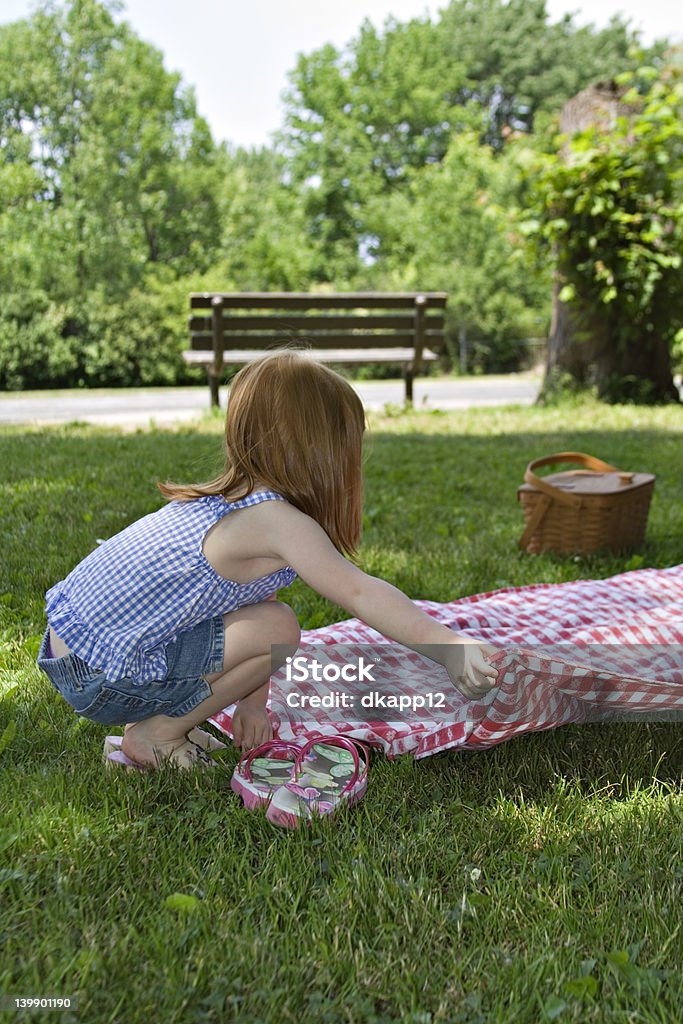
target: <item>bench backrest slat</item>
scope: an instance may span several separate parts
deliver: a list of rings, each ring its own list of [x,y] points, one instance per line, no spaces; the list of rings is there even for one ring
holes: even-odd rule
[[[222,317],[222,331],[227,334],[232,333],[268,332],[313,331],[318,335],[328,331],[366,331],[371,330],[414,331],[415,314],[381,315],[358,316],[354,315],[336,316],[325,314],[318,316],[297,316],[283,315],[257,316],[239,315]],[[191,316],[189,322],[190,331],[196,334],[212,334],[212,316]],[[426,323],[429,329],[443,331],[444,322],[443,315],[426,317]]]

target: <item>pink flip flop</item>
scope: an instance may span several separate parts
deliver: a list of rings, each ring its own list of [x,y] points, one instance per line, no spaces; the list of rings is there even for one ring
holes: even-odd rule
[[[150,766],[141,764],[130,759],[123,751],[120,744],[116,745],[112,745],[110,741],[120,737],[106,737],[103,752],[103,762],[106,768],[125,768],[144,772],[153,770]]]
[[[268,803],[271,799],[275,790],[291,780],[297,758],[302,748],[294,744],[274,739],[265,742],[244,754],[236,766],[231,781],[231,787],[240,797],[247,808],[251,810]]]
[[[333,814],[343,804],[351,805],[360,800],[366,791],[369,755],[366,745],[349,737],[339,736],[313,738],[300,749],[294,768],[292,780],[276,788],[265,815],[271,823],[287,828],[296,828],[302,820],[309,823],[312,818]]]

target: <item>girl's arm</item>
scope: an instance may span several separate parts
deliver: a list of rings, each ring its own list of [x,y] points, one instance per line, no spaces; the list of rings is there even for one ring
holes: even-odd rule
[[[289,505],[278,503],[276,508],[271,507],[270,541],[274,554],[286,561],[306,583],[323,596],[389,638],[422,653],[444,665],[454,685],[468,698],[479,697],[495,685],[496,670],[484,659],[485,647],[477,641],[456,634],[418,609],[404,593],[389,583],[365,573],[339,554],[321,527],[312,519]],[[437,650],[423,648],[437,645]]]

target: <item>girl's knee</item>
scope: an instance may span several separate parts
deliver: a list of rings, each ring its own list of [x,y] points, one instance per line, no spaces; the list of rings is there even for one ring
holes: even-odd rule
[[[271,644],[291,646],[295,648],[299,646],[301,630],[296,615],[288,605],[277,601],[263,602],[267,606],[268,628]]]
[[[264,626],[264,639],[267,651],[270,656],[271,671],[275,672],[283,665],[288,657],[293,657],[299,645],[300,637],[300,627],[295,614],[288,605],[275,601],[266,601],[261,606],[266,619]]]
[[[222,670],[204,676],[211,687],[220,686],[225,694],[232,685],[232,673],[238,672],[240,688],[251,684],[249,692],[265,684],[268,680],[285,663],[286,658],[295,654],[300,640],[300,627],[295,614],[288,605],[275,601],[264,601],[223,614],[224,632],[224,646]],[[233,702],[226,698],[224,707]]]
[[[236,637],[249,635],[252,643],[265,652],[270,650],[273,645],[297,649],[300,639],[300,627],[295,614],[289,606],[279,601],[267,600],[254,605],[247,606],[236,612],[228,613],[223,616],[226,633],[226,644],[234,644]]]

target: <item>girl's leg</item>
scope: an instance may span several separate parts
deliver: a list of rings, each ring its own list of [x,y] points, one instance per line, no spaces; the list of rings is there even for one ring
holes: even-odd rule
[[[185,716],[173,717],[160,714],[126,727],[122,748],[124,753],[134,761],[156,767],[160,760],[168,758],[173,762],[186,766],[192,763],[195,747],[185,739],[190,730],[221,710],[252,693],[266,683],[277,664],[273,665],[271,658],[271,645],[282,645],[294,651],[298,645],[300,633],[297,618],[288,606],[280,602],[267,601],[224,615],[224,633],[225,639],[223,671],[206,677],[213,693]]]

